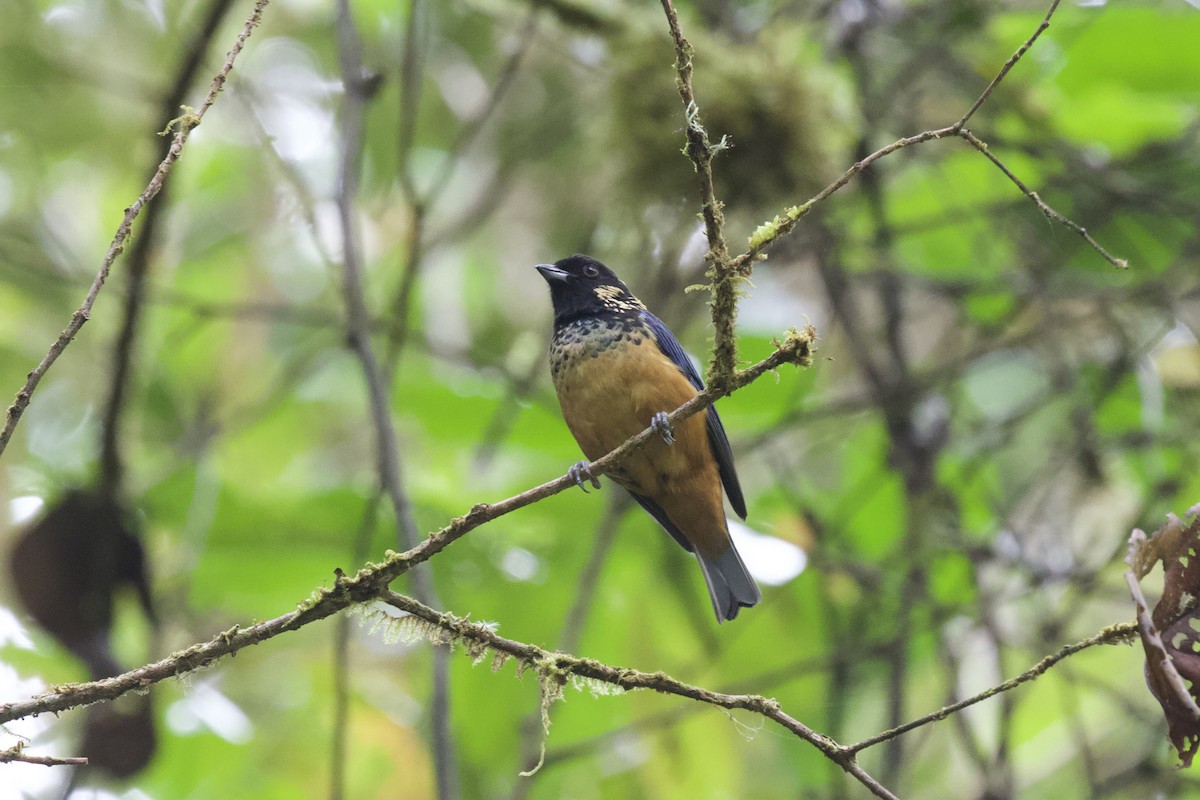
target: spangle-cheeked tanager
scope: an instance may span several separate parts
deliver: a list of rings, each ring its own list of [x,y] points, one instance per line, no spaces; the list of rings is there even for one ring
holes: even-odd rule
[[[744,519],[746,511],[728,440],[715,407],[670,426],[666,415],[705,388],[701,378],[677,339],[627,288],[608,267],[588,256],[574,255],[550,265],[536,266],[550,287],[555,317],[550,359],[553,380],[565,421],[588,460],[596,460],[649,426],[661,433],[621,464],[610,474],[681,546],[697,555],[719,623],[735,618],[741,608],[756,605],[761,595],[731,541],[724,511],[722,486],[735,512]],[[570,471],[583,489],[587,462],[580,462]]]

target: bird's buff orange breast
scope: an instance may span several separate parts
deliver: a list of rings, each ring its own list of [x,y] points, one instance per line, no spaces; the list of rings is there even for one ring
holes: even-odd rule
[[[565,421],[587,458],[595,461],[650,425],[652,416],[659,411],[671,412],[698,392],[647,334],[620,336],[620,341],[598,342],[596,334],[567,344],[556,343],[554,381]],[[631,490],[647,496],[681,492],[710,469],[715,475],[703,414],[697,414],[675,425],[675,443],[669,446],[656,437],[628,459],[612,477]]]

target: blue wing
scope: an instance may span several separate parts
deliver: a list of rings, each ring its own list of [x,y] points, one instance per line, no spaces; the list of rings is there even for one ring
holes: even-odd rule
[[[707,429],[709,442],[718,466],[720,476],[731,505],[740,518],[746,519],[745,501],[736,474],[731,446],[714,405],[707,408]],[[679,369],[698,392],[704,389],[703,381],[683,347],[662,321],[648,311],[642,311],[643,319],[654,335],[658,347]]]
[[[631,491],[626,490],[635,501],[648,513],[688,552],[693,552],[694,548],[675,524],[670,519],[664,510],[650,498]]]

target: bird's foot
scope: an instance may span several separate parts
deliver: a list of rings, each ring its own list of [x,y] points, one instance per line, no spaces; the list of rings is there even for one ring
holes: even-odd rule
[[[671,422],[667,413],[659,411],[652,417],[650,427],[659,434],[667,445],[672,445],[675,439]]]
[[[588,461],[584,460],[573,465],[568,471],[568,476],[572,478],[576,484],[580,488],[586,493],[588,492],[586,482],[590,482],[593,488],[600,489],[601,485],[600,480],[591,473]]]

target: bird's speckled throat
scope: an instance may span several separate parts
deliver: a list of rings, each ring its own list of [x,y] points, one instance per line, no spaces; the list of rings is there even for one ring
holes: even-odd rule
[[[606,351],[623,343],[639,345],[646,341],[653,341],[653,334],[642,319],[640,302],[633,298],[637,306],[628,305],[618,313],[599,316],[591,315],[560,324],[556,324],[550,348],[550,364],[553,379],[558,382],[564,372],[574,364],[585,359],[596,358]]]

